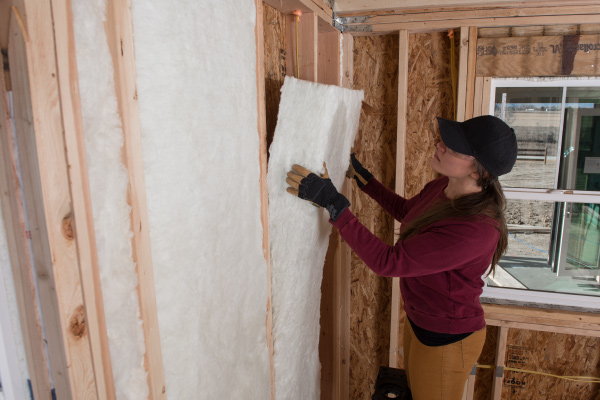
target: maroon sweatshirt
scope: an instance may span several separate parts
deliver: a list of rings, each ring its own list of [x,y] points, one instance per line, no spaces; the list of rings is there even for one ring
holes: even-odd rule
[[[388,277],[401,277],[400,286],[405,310],[409,318],[419,327],[436,332],[455,334],[477,331],[485,326],[483,310],[479,301],[484,283],[482,278],[491,262],[499,237],[496,221],[486,216],[450,218],[432,224],[413,237],[390,246],[379,239],[360,223],[350,210],[346,209],[333,224],[339,231],[341,236],[361,259],[377,274]],[[417,196],[407,200],[386,188],[374,178],[362,189],[398,221],[408,223],[437,201],[449,201],[443,191],[449,182],[447,176],[430,181]]]

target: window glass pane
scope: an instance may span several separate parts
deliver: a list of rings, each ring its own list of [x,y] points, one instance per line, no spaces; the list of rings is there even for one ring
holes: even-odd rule
[[[549,189],[555,188],[555,184],[557,172],[557,157],[559,145],[563,87],[497,87],[495,94],[495,104],[494,115],[502,119],[510,125],[515,131],[517,138],[519,150],[517,161],[512,172],[499,178],[504,187],[542,188]]]
[[[568,88],[566,99],[564,131],[558,182],[558,189],[600,191],[600,108],[598,108],[600,101],[600,90],[596,88]]]
[[[488,277],[488,286],[513,288],[527,290],[600,296],[599,274],[600,256],[600,205],[581,203],[559,203],[529,200],[509,200],[507,207],[507,223],[509,228],[508,251],[499,263],[493,276]]]

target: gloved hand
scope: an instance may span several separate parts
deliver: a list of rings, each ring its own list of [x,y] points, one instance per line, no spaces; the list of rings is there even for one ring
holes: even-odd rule
[[[299,165],[294,164],[291,171],[287,173],[286,181],[291,187],[286,188],[286,191],[302,199],[310,201],[315,205],[326,208],[330,215],[331,220],[335,221],[350,204],[346,197],[339,193],[329,178],[325,163],[325,171],[324,175],[320,177],[313,173],[309,170]]]
[[[351,153],[351,163],[346,175],[349,178],[354,178],[356,181],[359,188],[361,188],[369,182],[374,176],[366,169],[362,165],[356,158],[355,153]]]

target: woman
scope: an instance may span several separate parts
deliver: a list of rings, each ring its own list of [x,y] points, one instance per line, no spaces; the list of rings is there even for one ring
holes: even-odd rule
[[[491,265],[493,269],[505,251],[507,244],[507,229],[504,215],[505,199],[497,177],[511,171],[516,160],[517,146],[514,130],[494,116],[481,116],[461,123],[439,118],[438,122],[441,138],[430,164],[442,177],[429,182],[417,196],[406,199],[385,188],[352,155],[351,172],[359,187],[402,224],[399,241],[392,247],[381,241],[359,222],[349,209],[350,203],[335,188],[327,176],[320,177],[297,165],[288,174],[289,192],[329,210],[332,224],[338,229],[341,236],[362,260],[378,275],[400,277],[400,287],[408,322],[404,324],[404,358],[408,381],[414,400],[461,399],[465,383],[482,350],[485,339],[485,319],[479,300],[484,285],[483,276]]]

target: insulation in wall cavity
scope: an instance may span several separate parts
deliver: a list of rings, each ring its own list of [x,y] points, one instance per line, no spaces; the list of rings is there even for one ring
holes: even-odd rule
[[[317,173],[324,173],[323,165],[325,161],[330,177],[335,186],[340,189],[349,164],[350,152],[357,131],[363,92],[309,82],[286,77],[282,88],[278,119],[270,154],[268,174],[269,198],[269,217],[271,260],[274,345],[276,393],[278,399],[319,399],[320,387],[320,368],[318,350],[319,333],[320,291],[323,267],[331,230],[326,210],[317,207],[286,192],[286,174],[294,164],[299,164]]]
[[[102,288],[108,340],[117,399],[146,399],[148,395],[147,374],[143,366],[145,347],[137,291],[138,280],[132,255],[130,216],[130,207],[127,202],[128,174],[122,160],[123,134],[116,96],[112,60],[109,50],[104,25],[106,5],[104,0],[80,0],[72,3],[81,106],[92,207],[100,276]]]
[[[230,2],[215,0],[180,2],[158,0],[132,0],[132,13],[143,159],[159,326],[167,395],[168,399],[269,399],[269,364],[265,324],[267,300],[267,270],[262,248],[262,235],[260,193],[259,137],[257,129],[257,98],[255,30],[256,12],[253,0]]]
[[[0,367],[1,385],[0,396],[4,395],[7,399],[12,398],[19,399],[29,398],[29,390],[27,382],[29,377],[21,327],[19,316],[19,312],[10,259],[4,219],[1,207],[0,208],[0,349],[4,354],[0,355]]]

